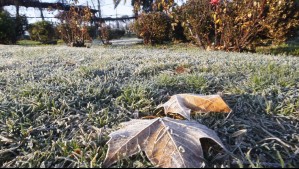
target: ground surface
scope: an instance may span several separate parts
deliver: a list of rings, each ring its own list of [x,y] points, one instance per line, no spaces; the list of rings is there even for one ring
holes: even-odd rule
[[[142,116],[151,115],[156,106],[168,100],[169,96],[180,93],[214,94],[219,93],[234,111],[229,116],[211,113],[194,117],[198,122],[202,123],[215,130],[224,143],[234,156],[226,156],[220,160],[216,160],[211,157],[207,157],[209,167],[219,166],[228,167],[232,166],[299,167],[299,58],[293,57],[217,52],[209,52],[179,46],[157,47],[127,46],[122,45],[109,47],[75,48],[49,46],[35,47],[0,46],[0,167],[101,167],[107,151],[105,144],[108,139],[108,133],[117,128],[119,123],[128,120],[138,114]],[[142,167],[151,165],[142,153],[129,159],[121,161],[113,167]]]

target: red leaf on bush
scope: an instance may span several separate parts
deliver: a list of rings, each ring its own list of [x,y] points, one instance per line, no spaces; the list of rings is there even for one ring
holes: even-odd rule
[[[212,0],[209,2],[213,5],[218,5],[220,1],[221,0]]]

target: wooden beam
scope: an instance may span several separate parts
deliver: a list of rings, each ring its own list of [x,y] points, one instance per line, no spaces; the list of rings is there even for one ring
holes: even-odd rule
[[[71,6],[64,3],[59,3],[61,2],[55,3],[51,3],[43,2],[28,0],[1,0],[0,3],[0,7],[13,5],[17,5],[18,4],[20,6],[37,8],[50,8],[58,10],[63,10],[67,11],[71,9],[70,8]],[[99,11],[95,9],[91,9],[91,12],[94,13],[95,13]],[[82,8],[87,7],[85,6],[77,6],[75,7]]]
[[[93,21],[124,21],[136,19],[136,17],[131,17],[119,18],[115,18],[107,17],[105,18],[92,18]],[[42,17],[45,18],[49,19],[50,18],[54,18],[59,19],[55,17]],[[43,18],[41,17],[26,17],[29,18]],[[14,18],[16,17],[12,17],[10,18]]]

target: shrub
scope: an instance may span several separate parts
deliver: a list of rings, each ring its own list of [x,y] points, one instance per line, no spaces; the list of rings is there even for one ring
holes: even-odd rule
[[[29,27],[28,20],[27,22],[27,18],[24,14],[23,16],[17,16],[15,20],[15,28],[17,39],[21,39],[25,38],[25,32]]]
[[[61,39],[63,39],[65,43],[69,45],[70,46],[77,46],[75,47],[85,46],[85,41],[92,41],[88,31],[88,26],[91,20],[92,14],[89,8],[87,7],[83,9],[79,8],[75,6],[71,6],[69,11],[67,11],[60,13],[57,17],[60,19],[61,23],[57,28]]]
[[[10,44],[15,43],[17,38],[16,37],[15,26],[15,22],[12,18],[11,20],[9,13],[5,11],[0,11],[0,43],[3,44]]]
[[[169,40],[169,35],[171,28],[170,19],[165,13],[161,12],[153,12],[149,13],[142,13],[138,18],[133,24],[132,26],[132,30],[136,33],[138,37],[142,37],[144,41],[144,44],[148,44],[161,43],[166,40]]]
[[[174,20],[176,24],[181,23],[184,29],[187,38],[191,40],[203,48],[206,49],[211,47],[228,51],[232,51],[255,50],[256,46],[260,45],[267,41],[276,42],[283,42],[294,35],[296,29],[298,29],[299,21],[299,10],[298,5],[294,1],[280,0],[282,1],[270,0],[241,0],[237,1],[225,0],[189,0],[187,3],[181,6],[174,8],[171,16]]]
[[[265,42],[280,43],[284,42],[288,39],[294,35],[295,31],[299,24],[299,10],[297,5],[293,1],[279,0],[281,1],[271,0],[263,0],[255,1],[247,0],[243,0],[239,2],[230,2],[224,1],[219,7],[220,9],[215,11],[215,14],[220,17],[216,18],[223,24],[218,24],[217,32],[220,32],[218,39],[217,39],[224,49],[228,50],[232,49],[236,51],[249,50],[255,50],[257,45],[258,46],[265,44]]]
[[[299,20],[299,4],[297,0],[297,2],[288,0],[268,0],[267,3],[268,4],[267,9],[267,15],[266,19],[262,22],[262,24],[265,29],[263,36],[267,38],[264,39],[270,39],[273,44],[280,44],[288,40],[296,35],[296,30],[298,30]]]
[[[191,40],[188,40],[184,32],[184,27],[183,27],[181,22],[177,23],[172,23],[172,29],[170,35],[171,38],[173,42],[187,42]],[[173,20],[172,22],[174,22]]]
[[[99,38],[101,39],[102,43],[106,45],[111,44],[110,42],[111,38],[110,31],[111,33],[111,27],[105,24],[106,23],[102,23],[98,26],[100,26],[99,29]]]
[[[97,38],[97,31],[98,31],[96,26],[88,26],[87,29],[89,36],[94,39]]]
[[[226,0],[218,5],[214,6],[214,11],[213,15],[215,27],[215,45],[224,50],[231,51],[255,50],[260,34],[264,31],[264,27],[261,23],[267,18],[267,0],[261,0],[257,1],[247,0],[235,1],[231,2]]]
[[[184,32],[188,40],[191,40],[203,48],[207,48],[206,47],[211,45],[213,41],[211,37],[213,37],[213,32],[214,34],[213,27],[212,12],[212,7],[208,0],[189,0],[185,5],[179,6],[172,11],[171,17],[176,23],[173,24],[182,24],[180,25],[184,27]]]
[[[111,29],[110,32],[111,39],[119,39],[125,35],[125,30],[123,29]]]
[[[31,40],[38,41],[43,43],[47,43],[51,41],[55,38],[55,30],[53,26],[50,22],[44,21],[40,21],[29,25],[29,31],[28,29],[31,39]]]
[[[123,36],[125,35],[125,30],[121,29],[113,29],[109,26],[103,23],[100,26],[99,32],[99,36],[102,41],[103,44],[111,44],[110,41],[110,40],[115,39],[119,39]]]

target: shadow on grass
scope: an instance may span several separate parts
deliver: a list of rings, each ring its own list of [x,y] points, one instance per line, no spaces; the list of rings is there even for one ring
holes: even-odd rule
[[[282,44],[284,45],[275,46],[265,47],[261,47],[257,49],[258,54],[259,53],[268,54],[278,55],[281,54],[288,55],[299,56],[299,44]]]
[[[231,114],[227,115],[217,113],[213,113],[194,115],[196,120],[216,131],[219,136],[227,147],[232,152],[232,156],[227,155],[221,158],[220,164],[225,166],[225,164],[230,167],[272,167],[276,168],[285,167],[298,167],[299,163],[299,155],[298,151],[299,139],[299,121],[295,118],[266,113],[266,105],[262,96],[245,94],[243,95],[223,95],[222,97],[233,110]],[[214,154],[212,163],[213,165],[217,163],[217,155]],[[225,163],[222,162],[224,158]]]

